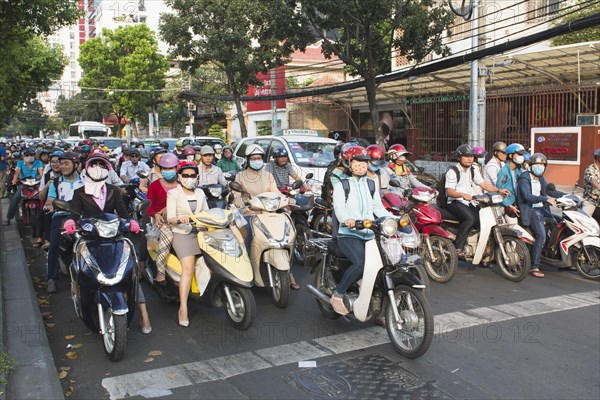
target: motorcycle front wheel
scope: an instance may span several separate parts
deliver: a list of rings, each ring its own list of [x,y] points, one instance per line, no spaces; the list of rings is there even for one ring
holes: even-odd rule
[[[424,247],[424,251],[423,258],[424,266],[430,278],[436,282],[443,283],[450,281],[454,276],[456,272],[458,261],[457,251],[453,243],[450,239],[438,236],[429,236],[428,240],[431,246],[432,253],[430,253],[427,246]]]
[[[318,232],[321,237],[332,237],[332,219],[330,215],[326,212],[322,212],[315,215],[311,223],[312,229]]]
[[[228,301],[226,301],[226,309],[227,317],[233,327],[237,329],[244,330],[248,328],[254,321],[256,313],[256,305],[254,297],[252,293],[249,289],[236,286],[229,286],[229,289],[235,309],[235,313],[232,309]]]
[[[300,263],[304,263],[305,257],[304,247],[308,239],[312,239],[313,235],[309,227],[303,224],[296,224],[296,236],[294,246],[294,261]]]
[[[423,265],[419,264],[415,264],[411,269],[411,270],[421,281],[425,287],[426,288],[422,290],[426,298],[428,298],[430,294],[430,283],[428,274],[425,267]]]
[[[272,290],[273,300],[275,305],[280,308],[285,308],[288,304],[290,292],[290,271],[282,271],[277,269],[272,266],[268,265],[267,267],[272,269],[273,277],[273,285]]]
[[[600,248],[594,246],[588,245],[577,249],[573,249],[572,256],[572,263],[576,268],[579,274],[586,279],[593,280],[600,280]]]
[[[516,282],[522,281],[529,274],[531,266],[531,259],[529,250],[525,243],[516,237],[510,236],[505,236],[503,239],[505,253],[507,254],[508,262],[505,262],[499,245],[496,249],[495,259],[501,273],[504,278],[511,281]]]
[[[119,361],[123,356],[126,348],[127,340],[127,315],[115,315],[110,308],[104,311],[104,318],[106,329],[103,338],[104,350],[109,359],[113,361]]]
[[[400,321],[396,321],[392,304],[387,300],[385,309],[386,323],[386,327],[390,340],[398,353],[405,357],[413,359],[422,355],[427,351],[431,344],[433,337],[434,329],[433,316],[427,300],[421,290],[410,287],[406,285],[398,285],[394,290],[394,300],[400,317]]]
[[[323,273],[323,266],[321,262],[315,271],[315,287],[324,293],[331,293],[332,288],[336,288],[336,284],[330,270],[325,270],[325,282],[321,282],[321,277]],[[327,304],[318,299],[316,299],[317,304],[320,311],[323,316],[328,319],[335,320],[341,316],[333,310],[331,304],[327,303]]]

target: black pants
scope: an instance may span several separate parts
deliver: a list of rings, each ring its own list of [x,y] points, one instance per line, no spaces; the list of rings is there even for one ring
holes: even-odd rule
[[[454,243],[457,250],[463,250],[470,231],[475,227],[479,227],[479,213],[477,208],[472,205],[467,206],[459,201],[453,201],[446,207],[461,223],[459,226]]]

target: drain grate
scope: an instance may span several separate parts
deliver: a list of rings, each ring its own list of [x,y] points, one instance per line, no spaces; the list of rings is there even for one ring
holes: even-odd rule
[[[290,383],[302,389],[312,397],[328,399],[367,399],[372,400],[385,399],[406,400],[430,399],[449,400],[453,398],[434,386],[434,381],[426,382],[380,354],[373,354],[315,368],[299,371],[291,375]]]

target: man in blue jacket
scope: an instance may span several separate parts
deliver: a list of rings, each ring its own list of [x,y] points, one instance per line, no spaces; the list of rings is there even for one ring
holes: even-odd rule
[[[503,199],[503,206],[508,207],[516,203],[517,187],[517,180],[523,171],[522,166],[524,159],[524,155],[527,151],[523,146],[517,143],[513,143],[506,148],[506,156],[507,154],[506,164],[501,169],[497,176],[496,187],[503,189],[507,189],[510,193]]]

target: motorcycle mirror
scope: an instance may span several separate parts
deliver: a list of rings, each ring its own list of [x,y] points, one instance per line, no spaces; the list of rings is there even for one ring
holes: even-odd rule
[[[398,179],[392,178],[394,179],[390,179],[389,185],[393,187],[400,187],[401,185],[400,181]]]
[[[298,189],[303,186],[301,185],[303,184],[302,180],[298,180],[294,181],[291,187],[293,188],[291,189]]]
[[[305,177],[306,180],[311,179],[312,179],[314,175],[311,171],[311,173],[308,173]]]
[[[149,208],[150,204],[151,206],[151,201],[147,199],[138,204],[136,207],[136,212],[140,212],[144,211]]]
[[[138,171],[137,174],[138,177],[143,179],[147,179],[148,178],[148,174],[146,172],[142,171]]]
[[[556,189],[556,187],[554,183],[550,183],[547,185],[547,189],[550,190],[555,191]]]
[[[230,182],[229,184],[229,188],[233,191],[239,192],[243,192],[243,189],[242,185],[238,182]]]
[[[54,208],[55,208],[62,211],[70,211],[70,203],[67,203],[69,202],[63,200],[55,199],[52,203]]]
[[[404,189],[403,193],[403,197],[407,197],[412,193],[412,189],[411,188],[408,188]]]

